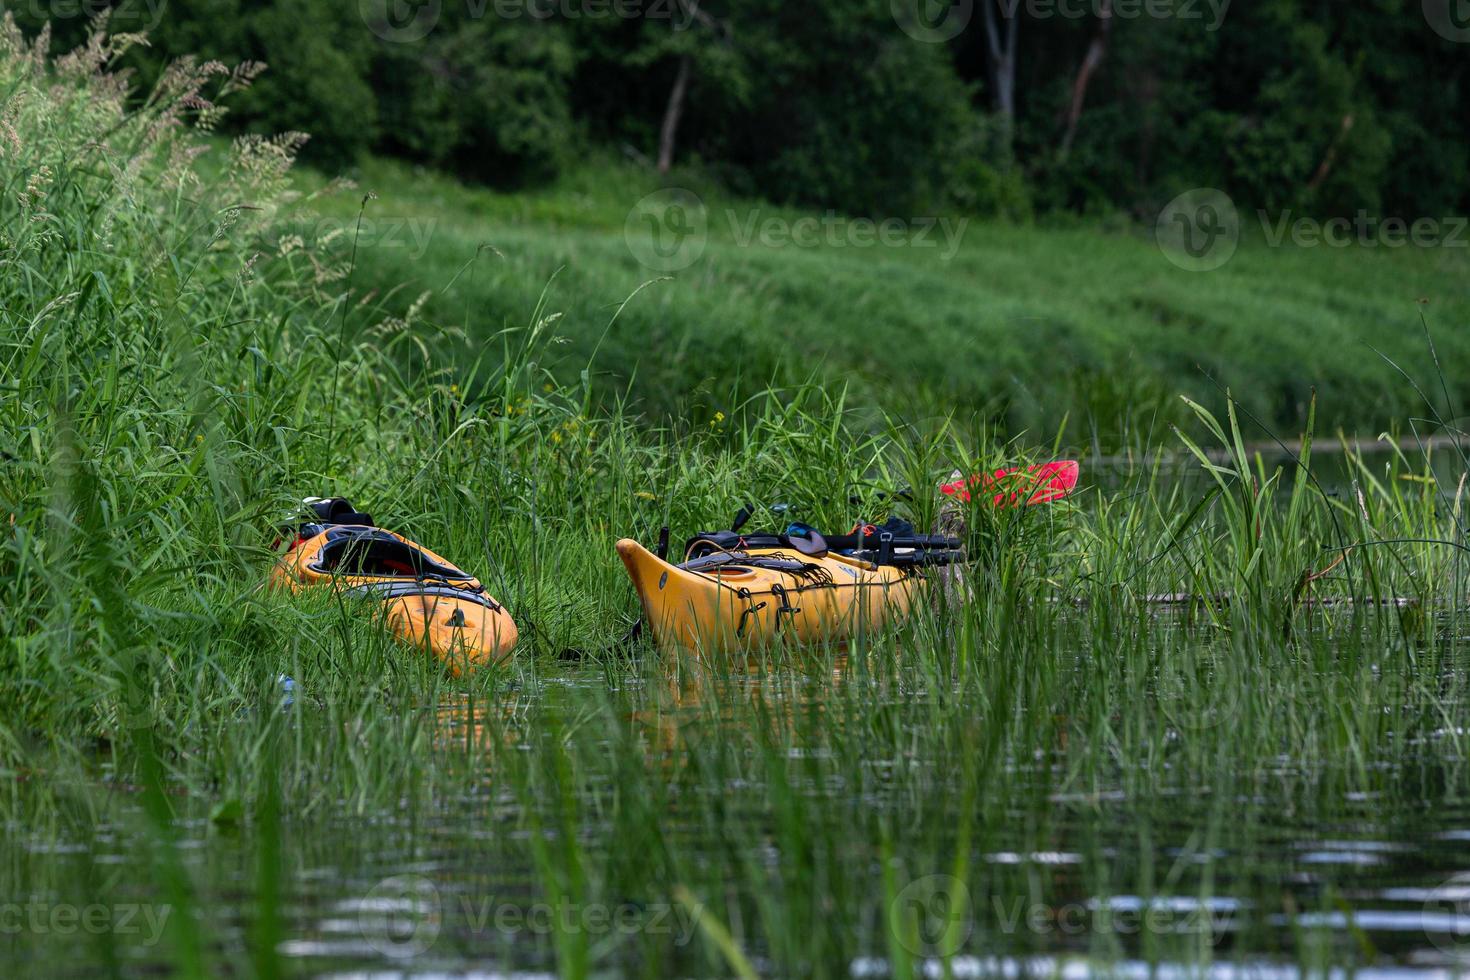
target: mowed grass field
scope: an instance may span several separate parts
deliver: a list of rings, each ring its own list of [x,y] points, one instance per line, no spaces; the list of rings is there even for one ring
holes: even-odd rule
[[[1367,435],[1398,426],[1426,408],[1404,373],[1423,385],[1433,374],[1426,323],[1452,386],[1470,364],[1470,252],[1463,237],[1435,248],[1271,245],[1262,219],[1242,204],[1241,247],[1223,267],[1209,272],[1188,272],[1169,261],[1150,227],[1131,222],[1017,226],[936,214],[899,218],[886,243],[851,219],[730,198],[692,174],[666,181],[626,164],[593,165],[553,188],[506,196],[392,162],[372,161],[355,176],[368,201],[357,256],[356,284],[398,289],[399,309],[421,300],[424,317],[444,326],[463,326],[478,344],[525,320],[545,288],[558,340],[553,366],[568,380],[591,365],[603,393],[628,393],[644,413],[707,419],[763,387],[817,380],[849,386],[855,401],[901,412],[983,414],[1011,430],[1053,433],[1064,418],[1104,444],[1148,422],[1186,420],[1178,393],[1219,405],[1227,387],[1247,411],[1290,434],[1301,425],[1315,389],[1320,423]],[[671,227],[649,224],[647,196],[668,197],[686,190],[694,245],[665,263],[654,253],[655,230],[672,249]],[[325,204],[323,228],[354,227],[360,195],[344,192]]]

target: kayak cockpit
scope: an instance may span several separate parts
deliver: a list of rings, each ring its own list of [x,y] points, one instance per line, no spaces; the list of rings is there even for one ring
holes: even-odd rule
[[[341,526],[330,528],[324,532],[325,540],[308,566],[310,570],[320,574],[414,579],[437,578],[454,581],[470,581],[473,577],[458,568],[433,558],[423,550],[383,530],[368,527]]]

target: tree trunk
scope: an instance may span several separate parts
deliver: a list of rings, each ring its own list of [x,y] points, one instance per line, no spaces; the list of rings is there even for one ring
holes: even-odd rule
[[[1089,85],[1106,55],[1112,24],[1112,0],[1102,0],[1099,10],[1097,27],[1074,83],[1071,102],[1067,118],[1067,123],[1060,149],[1060,156],[1064,160],[1068,157],[1074,142]]]
[[[1012,146],[1016,108],[1016,94],[1017,43],[1019,18],[1016,0],[981,0],[984,17],[985,36],[987,40],[989,71],[996,111],[1000,115],[1003,128],[1002,142],[1008,154]],[[1000,23],[997,19],[997,7],[1000,13]]]
[[[661,127],[657,167],[660,174],[667,174],[673,165],[678,129],[683,112],[691,71],[691,57],[686,54],[681,57],[675,82],[671,91]]]
[[[1342,146],[1353,128],[1355,123],[1355,115],[1349,114],[1343,118],[1340,130],[1329,147],[1319,167],[1307,185],[1307,191],[1312,192],[1317,191],[1330,175]]]
[[[1007,0],[982,0],[985,31],[988,47],[990,73],[996,108],[1004,116],[1015,117],[1015,93],[1016,49],[1019,19],[1015,4],[1010,4],[1010,11],[1006,13]],[[1004,28],[997,20],[997,7],[1001,13],[1000,20],[1004,22]]]

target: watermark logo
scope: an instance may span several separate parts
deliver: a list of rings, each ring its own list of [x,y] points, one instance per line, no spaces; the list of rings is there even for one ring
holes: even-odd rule
[[[1470,0],[1423,0],[1423,10],[1425,18],[1434,31],[1446,39],[1458,43],[1470,43]]]
[[[411,43],[425,39],[436,27],[441,14],[441,0],[359,0],[359,12],[363,21],[373,33],[383,40],[392,43]]]
[[[974,12],[974,0],[891,0],[891,10],[894,20],[903,31],[912,38],[923,43],[944,43],[960,35],[972,20]]]
[[[894,899],[890,918],[897,923],[897,939],[909,953],[917,956],[954,952],[968,939],[974,927],[969,889],[964,882],[951,875],[933,874],[911,881]]]
[[[431,880],[419,875],[400,875],[387,878],[378,883],[358,905],[358,928],[369,946],[384,956],[392,958],[407,958],[420,955],[431,948],[439,936],[442,926],[442,905],[438,890]]]
[[[672,273],[687,269],[702,257],[708,240],[708,213],[701,198],[693,192],[682,188],[667,188],[647,195],[637,202],[627,215],[624,228],[624,237],[629,250],[642,265],[657,272]]]
[[[1430,893],[1424,903],[1424,923],[1427,936],[1437,948],[1449,956],[1460,966],[1470,967],[1470,871],[1453,876]]]
[[[1156,241],[1164,256],[1175,266],[1190,272],[1205,272],[1221,268],[1233,258],[1240,242],[1240,216],[1232,199],[1222,191],[1211,188],[1198,188],[1180,195],[1168,204],[1160,214],[1156,227]]]

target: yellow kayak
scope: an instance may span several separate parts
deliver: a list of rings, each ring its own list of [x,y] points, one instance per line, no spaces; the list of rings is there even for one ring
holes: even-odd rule
[[[842,642],[857,635],[902,622],[909,613],[920,579],[914,570],[874,564],[836,553],[809,555],[781,548],[752,548],[714,552],[677,566],[665,561],[635,541],[624,538],[616,547],[638,594],[649,629],[660,646],[717,653],[756,647],[780,639],[801,643]]]
[[[300,526],[295,540],[273,569],[271,583],[294,593],[313,588],[334,587],[347,595],[383,602],[385,623],[400,640],[420,648],[427,648],[457,676],[508,660],[518,640],[518,629],[508,612],[488,594],[479,581],[438,555],[400,535],[372,525],[371,518],[329,500],[312,505],[325,519]],[[336,523],[329,513],[345,519],[364,518],[360,523]]]

